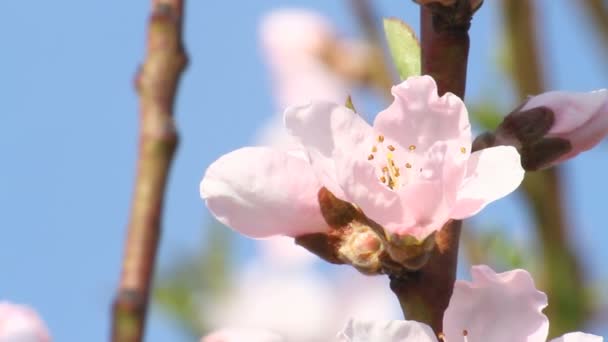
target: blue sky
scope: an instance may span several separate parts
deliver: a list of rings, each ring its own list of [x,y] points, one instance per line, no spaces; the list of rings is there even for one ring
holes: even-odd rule
[[[22,0],[5,2],[0,13],[0,41],[3,45],[0,67],[0,146],[2,153],[0,185],[0,298],[34,306],[48,323],[56,341],[107,341],[110,304],[117,280],[134,173],[137,124],[137,105],[131,78],[143,55],[145,26],[150,1],[44,1]],[[274,112],[268,76],[257,46],[257,25],[261,15],[278,6],[307,6],[329,15],[346,35],[356,31],[345,1],[308,0],[292,1],[191,1],[187,3],[186,44],[192,61],[182,82],[177,107],[177,124],[182,138],[172,171],[166,202],[160,265],[166,265],[174,257],[198,247],[209,215],[198,196],[198,184],[205,168],[219,155],[251,142],[256,127]],[[573,0],[541,1],[546,68],[552,88],[583,91],[607,87],[606,66],[593,33]],[[608,172],[607,146],[601,146],[566,165],[569,217],[577,226],[573,243],[584,253],[588,271],[596,279],[608,279],[603,260],[607,259],[604,198],[608,188],[604,175]],[[500,33],[494,2],[488,1],[472,23],[467,103],[488,96],[510,103],[511,95],[501,85],[501,76],[491,64],[498,54],[496,38]],[[510,223],[525,236],[525,224],[514,198],[491,206],[480,219]],[[419,25],[417,8],[407,0],[376,0],[381,15],[402,17],[414,27]],[[148,341],[171,341],[181,336],[173,323],[154,309],[148,331]]]

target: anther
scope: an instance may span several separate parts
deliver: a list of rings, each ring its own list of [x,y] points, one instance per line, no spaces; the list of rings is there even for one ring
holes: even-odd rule
[[[381,142],[385,141],[384,140],[384,136],[383,135],[379,135],[378,137],[378,141]]]
[[[395,151],[395,147],[393,145],[389,145],[387,146],[388,150],[393,151]]]
[[[400,175],[400,171],[399,168],[395,168],[394,176],[397,177],[401,176]]]
[[[414,151],[416,148],[416,146],[414,145],[410,145],[409,148],[410,151]]]
[[[388,167],[387,168],[386,166],[382,168],[382,172],[384,173],[388,173],[389,170]]]
[[[445,342],[445,334],[441,332],[438,335],[438,339],[441,341]]]
[[[413,166],[409,163],[406,163],[405,166],[406,168],[410,168]]]
[[[368,157],[368,160],[373,160],[374,159],[374,155],[372,154],[371,153]]]
[[[462,335],[464,336],[468,336],[468,332],[465,328],[465,330],[463,330]]]
[[[466,148],[465,147],[461,147],[460,150],[462,154],[465,154],[466,152]]]
[[[377,152],[377,148],[378,147],[374,146],[372,148],[372,153],[373,153]]]
[[[386,183],[386,177],[385,176],[381,176],[380,179],[380,180],[382,183]]]

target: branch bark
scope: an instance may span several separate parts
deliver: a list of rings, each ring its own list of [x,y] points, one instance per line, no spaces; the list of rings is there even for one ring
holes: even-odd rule
[[[451,296],[456,275],[458,249],[461,226],[461,221],[450,221],[436,235],[436,248],[428,262],[421,270],[406,277],[391,277],[391,288],[398,298],[405,315],[409,319],[429,324],[438,335],[442,330],[443,314],[448,305]],[[441,7],[421,6],[421,22],[422,74],[429,74],[436,80],[440,96],[449,91],[464,99],[465,91],[469,45],[468,31],[470,24],[471,15],[468,1],[460,1],[460,5],[451,8]]]
[[[136,76],[136,88],[139,94],[140,120],[139,150],[137,164],[137,172],[132,201],[120,281],[113,303],[112,332],[112,341],[121,342],[142,341],[144,336],[146,316],[158,244],[160,238],[163,198],[170,167],[177,144],[178,138],[173,119],[173,108],[180,77],[187,64],[187,57],[183,47],[182,36],[184,5],[185,0],[152,0],[147,37],[147,51],[145,59]]]

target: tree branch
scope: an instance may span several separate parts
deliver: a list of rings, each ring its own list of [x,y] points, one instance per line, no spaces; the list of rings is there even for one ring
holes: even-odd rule
[[[113,303],[112,341],[121,342],[142,341],[144,336],[146,316],[158,244],[160,236],[163,198],[168,175],[178,138],[173,119],[173,108],[180,77],[187,64],[187,57],[183,48],[182,35],[184,0],[151,0],[152,10],[149,20],[146,58],[136,76],[136,87],[139,94],[140,116],[140,130],[137,172],[122,266],[121,280]]]
[[[522,184],[523,191],[532,210],[544,264],[543,271],[543,282],[551,304],[546,311],[551,323],[551,335],[560,335],[566,332],[579,329],[585,320],[589,305],[583,287],[580,263],[577,256],[569,245],[568,228],[565,209],[560,168],[554,168],[541,172],[528,172]],[[530,95],[542,93],[545,89],[543,71],[539,57],[534,2],[503,0],[502,7],[513,60],[512,69],[517,92],[521,101]]]
[[[430,75],[436,80],[440,95],[449,91],[463,98],[465,91],[469,44],[468,31],[472,14],[469,5],[469,1],[465,0],[452,7],[442,7],[438,5],[421,6],[421,24],[422,74]],[[432,327],[436,333],[440,333],[442,329],[443,314],[448,305],[451,296],[456,275],[458,248],[461,225],[461,221],[450,221],[436,235],[436,248],[426,265],[419,271],[407,277],[391,277],[391,288],[399,299],[402,308],[407,318],[426,323]]]

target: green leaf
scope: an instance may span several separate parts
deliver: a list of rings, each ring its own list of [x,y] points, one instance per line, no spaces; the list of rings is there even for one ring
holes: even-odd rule
[[[351,95],[348,95],[348,96],[345,102],[345,106],[350,109],[354,112],[357,113],[357,112],[354,106]]]
[[[420,45],[413,30],[404,22],[396,18],[385,18],[383,22],[385,34],[392,57],[393,61],[402,80],[412,76],[420,75],[421,71],[421,52]]]

